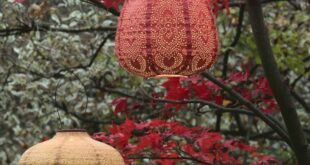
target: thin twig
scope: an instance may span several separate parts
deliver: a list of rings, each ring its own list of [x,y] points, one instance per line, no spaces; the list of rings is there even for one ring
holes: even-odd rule
[[[144,94],[144,96],[140,97],[136,95],[129,94],[118,90],[107,88],[101,88],[101,90],[107,92],[117,94],[121,96],[122,96],[135,99],[137,100],[149,102],[152,101],[163,103],[178,104],[198,104],[206,106],[208,106],[215,109],[215,111],[219,111],[229,113],[237,113],[249,115],[256,115],[250,111],[240,109],[236,108],[232,108],[226,107],[221,106],[212,102],[207,101],[203,100],[176,100],[164,99],[160,99],[154,98]],[[206,113],[211,111],[199,111],[199,113]]]
[[[43,24],[33,24],[27,25],[29,24],[24,24],[20,26],[15,28],[0,29],[0,36],[1,36],[20,35],[34,31],[47,32],[60,32],[67,33],[78,34],[88,32],[92,32],[90,33],[97,32],[111,32],[116,31],[116,27],[114,26],[109,26],[93,27],[74,29],[60,28],[50,27],[49,25]]]
[[[101,8],[108,11],[114,15],[117,16],[121,15],[119,14],[121,13],[113,8],[108,8],[104,5],[103,1],[99,0],[82,0],[82,2],[88,3],[100,8]]]
[[[6,85],[8,82],[8,80],[11,74],[12,68],[13,70],[14,65],[9,68],[7,73],[5,77],[3,82],[1,91],[4,91],[4,89]]]
[[[245,8],[245,4],[243,4],[240,6],[239,13],[238,23],[235,36],[231,44],[230,43],[230,48],[226,50],[225,55],[224,53],[223,65],[223,69],[222,74],[224,79],[225,78],[227,77],[228,63],[229,59],[229,55],[232,49],[231,48],[231,47],[235,47],[238,43],[238,42],[240,39],[242,32],[242,28],[244,17]]]
[[[225,91],[238,100],[241,104],[245,106],[259,117],[269,126],[276,131],[279,135],[281,137],[290,145],[291,145],[290,140],[285,130],[282,126],[282,125],[271,120],[251,103],[238,93],[231,88],[227,86],[220,81],[215,78],[209,74],[207,73],[205,73],[201,74],[212,82],[220,87]]]

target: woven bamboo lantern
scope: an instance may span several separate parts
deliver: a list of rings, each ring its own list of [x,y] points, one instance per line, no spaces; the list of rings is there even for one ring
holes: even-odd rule
[[[34,146],[29,149],[23,154],[19,163],[21,165],[125,165],[122,156],[115,149],[110,146],[92,139],[90,137],[84,130],[65,130],[57,132],[56,136],[50,140],[40,143]]]
[[[162,77],[187,76],[197,74],[209,68],[214,63],[218,53],[218,36],[214,17],[208,0],[125,0],[120,18],[116,35],[116,52],[120,65],[128,71],[135,74],[145,77]]]

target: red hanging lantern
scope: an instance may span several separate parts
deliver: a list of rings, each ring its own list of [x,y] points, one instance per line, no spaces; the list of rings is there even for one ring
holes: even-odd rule
[[[120,65],[128,71],[135,74],[145,77],[156,77],[187,76],[199,73],[209,68],[214,63],[218,53],[218,36],[214,17],[208,0],[126,0],[123,7],[118,26],[116,37],[116,52]]]

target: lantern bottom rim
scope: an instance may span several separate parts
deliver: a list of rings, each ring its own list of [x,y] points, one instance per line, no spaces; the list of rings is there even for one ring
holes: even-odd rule
[[[188,78],[188,76],[175,74],[162,74],[154,76],[151,78]]]

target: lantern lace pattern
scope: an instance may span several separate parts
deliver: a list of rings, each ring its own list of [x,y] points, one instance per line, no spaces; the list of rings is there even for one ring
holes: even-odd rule
[[[214,63],[218,53],[218,36],[215,24],[215,19],[209,4],[207,0],[126,0],[120,17],[116,37],[116,52],[120,65],[128,71],[135,74],[145,77],[150,77],[167,75],[168,76],[180,75],[187,76],[199,73],[209,68]]]

